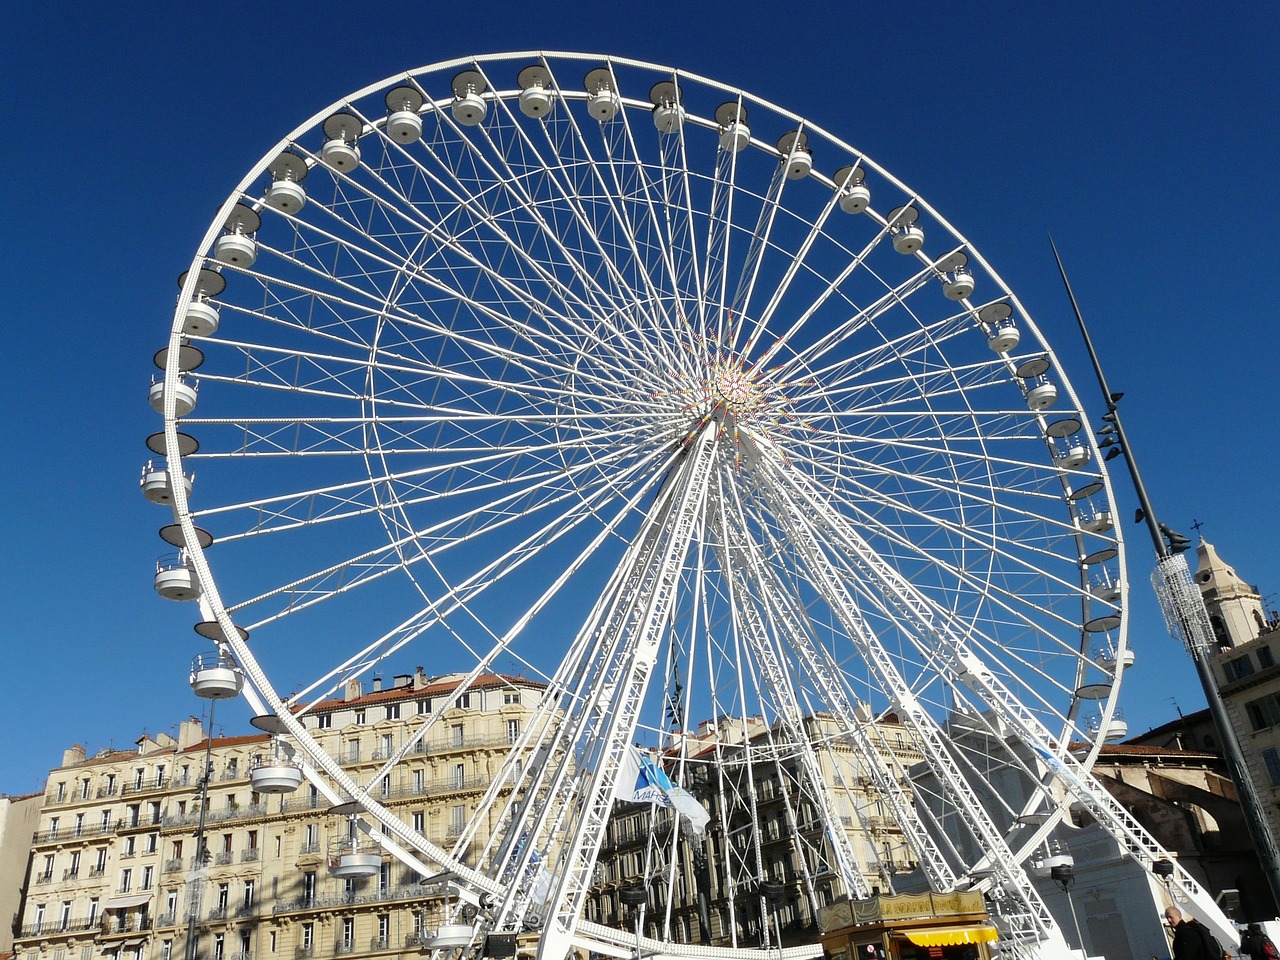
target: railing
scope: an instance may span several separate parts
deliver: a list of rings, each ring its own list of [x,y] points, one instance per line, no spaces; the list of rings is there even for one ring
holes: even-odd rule
[[[182,858],[173,858],[165,861],[162,866],[162,872],[173,872],[180,871],[183,866],[183,862]]]
[[[215,921],[227,919],[228,909],[227,905],[223,904],[211,908],[209,914],[209,921]]]
[[[235,917],[239,918],[248,917],[256,915],[257,907],[257,903],[243,903],[235,910]]]
[[[101,799],[117,795],[118,789],[116,785],[99,787],[96,792],[96,798]]]
[[[87,874],[88,878],[95,878],[103,876],[105,873],[106,868],[104,864],[103,866],[95,866],[90,868]]]
[[[215,823],[233,820],[264,816],[269,812],[265,803],[242,805],[237,808],[206,812],[206,823]],[[167,827],[179,827],[199,824],[199,811],[179,815],[171,815],[160,818],[160,825]]]
[[[340,894],[322,898],[314,897],[301,897],[285,901],[276,901],[272,909],[273,914],[312,910],[320,910],[407,900],[420,900],[444,894],[442,887],[435,885],[424,886],[416,882],[395,887],[357,894]]]
[[[107,917],[103,919],[101,930],[104,935],[143,932],[152,928],[152,918],[139,914],[133,914],[123,918],[115,918]]]
[[[382,938],[375,937],[371,939],[369,946],[369,951],[381,951],[390,949],[390,943],[389,938],[382,937]]]
[[[63,877],[63,881],[77,879],[79,876],[79,867],[69,868],[64,870]]]
[[[223,851],[216,854],[215,860],[215,864],[220,866],[232,863],[234,859],[234,855],[232,851]]]
[[[405,937],[404,947],[425,947],[427,938],[424,932],[409,933]]]
[[[318,840],[305,843],[301,846],[299,851],[300,855],[320,853],[320,844]]]
[[[342,955],[352,953],[355,948],[353,939],[339,939],[334,946],[334,955]]]
[[[175,926],[177,918],[175,912],[168,912],[158,916],[155,924],[159,927],[164,927]]]
[[[22,926],[17,933],[18,938],[35,937],[55,933],[65,933],[78,932],[91,929],[97,926],[96,920],[86,918],[81,918],[65,921],[48,921],[37,924],[30,924]]]
[[[119,855],[120,859],[131,859],[137,855],[135,850],[122,850]]]
[[[261,852],[258,847],[244,849],[241,854],[241,862],[251,862],[260,860]]]
[[[170,779],[167,777],[157,777],[132,784],[126,784],[121,791],[122,796],[126,795],[163,790],[170,786]]]
[[[323,803],[320,797],[318,796],[308,796],[301,798],[287,798],[283,799],[280,808],[282,812],[302,810],[315,809],[327,804],[327,801]]]
[[[53,878],[52,870],[35,876],[34,881],[37,884],[43,884],[52,882]]]
[[[294,957],[299,959],[312,957],[314,953],[314,945],[300,945],[295,947]]]
[[[228,768],[220,775],[219,780],[224,781],[243,779],[243,776],[238,768]]]

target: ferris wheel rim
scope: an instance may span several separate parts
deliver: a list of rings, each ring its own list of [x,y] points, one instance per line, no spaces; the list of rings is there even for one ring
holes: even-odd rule
[[[231,210],[250,195],[253,182],[260,179],[275,156],[318,125],[335,109],[400,82],[465,66],[504,62],[529,58],[563,58],[575,61],[592,61],[659,72],[666,71],[683,82],[702,85],[749,100],[754,109],[766,110],[803,125],[805,129],[845,148],[846,152],[904,193],[929,216],[949,230],[959,243],[999,286],[1008,302],[1015,308],[1022,324],[1046,347],[1045,355],[1056,369],[1056,360],[1028,314],[975,248],[924,200],[899,183],[890,173],[852,147],[798,116],[760,99],[693,74],[631,60],[582,54],[516,53],[484,58],[468,58],[436,64],[385,79],[335,103],[299,126],[266,155],[234,191],[208,231],[199,250],[210,250]],[[179,521],[188,543],[195,544],[189,552],[214,618],[221,626],[228,644],[243,660],[256,687],[263,683],[275,710],[287,712],[288,702],[278,697],[255,661],[251,647],[240,637],[228,607],[224,605],[195,531],[194,517],[199,513],[191,510],[181,483],[176,485],[174,497]],[[181,306],[194,299],[199,271],[189,269],[171,334],[165,382],[178,378],[178,347],[183,342]],[[178,426],[182,419],[177,416],[170,390],[165,391],[165,438],[171,454],[169,470],[182,476],[183,457],[179,453]],[[368,809],[389,829],[396,818],[373,801]],[[1082,409],[1065,375],[1059,379],[1074,410]],[[1111,499],[1110,482],[1105,470],[1099,470],[1108,503]],[[335,760],[330,775],[341,784],[341,771]],[[1120,649],[1124,650],[1125,625],[1122,621],[1118,638]],[[199,253],[192,264],[206,264],[208,257]],[[1108,709],[1114,709],[1115,689],[1106,700]],[[1100,750],[1101,739],[1092,745],[1090,759]],[[1124,555],[1121,549],[1119,559],[1122,581],[1124,576]],[[364,451],[385,459],[385,450]],[[1118,528],[1113,537],[1118,546],[1121,542]],[[640,103],[623,99],[624,107]],[[1088,642],[1082,634],[1081,644]],[[486,886],[477,880],[478,888]]]

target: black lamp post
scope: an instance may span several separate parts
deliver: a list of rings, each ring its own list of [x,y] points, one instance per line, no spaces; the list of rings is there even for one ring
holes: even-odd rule
[[[775,936],[778,944],[779,957],[781,957],[782,945],[780,922],[778,915],[778,909],[784,897],[784,888],[782,884],[775,881],[764,881],[759,884],[759,892],[767,904],[768,911],[773,920]]]
[[[1231,723],[1208,662],[1212,635],[1203,601],[1191,580],[1182,552],[1190,546],[1189,539],[1158,522],[1137,467],[1117,406],[1123,394],[1111,392],[1052,236],[1049,240],[1106,405],[1105,425],[1100,432],[1108,449],[1105,460],[1123,455],[1139,504],[1138,519],[1145,520],[1157,557],[1156,586],[1170,632],[1184,641],[1192,659],[1222,747],[1229,775],[1235,785],[1244,818],[1276,905],[1280,907],[1280,851],[1264,814],[1263,805],[1247,769],[1236,732]],[[1172,876],[1174,864],[1163,860]]]
[[[1084,952],[1085,947],[1072,896],[1069,888],[1074,878],[1074,867],[1072,863],[1062,863],[1052,866],[1050,873],[1051,879],[1061,887],[1067,899],[1080,951]]]
[[[643,907],[647,900],[647,893],[644,887],[640,886],[621,887],[618,894],[621,902],[627,906],[631,915],[634,919],[635,939],[635,960],[641,960],[641,928]]]

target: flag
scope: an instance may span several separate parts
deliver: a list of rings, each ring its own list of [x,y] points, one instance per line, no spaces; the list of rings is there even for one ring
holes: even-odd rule
[[[688,821],[690,831],[696,837],[703,837],[710,816],[706,809],[687,791],[673,783],[666,774],[653,760],[633,746],[628,748],[621,762],[615,796],[620,800],[631,802],[648,802],[672,809]]]

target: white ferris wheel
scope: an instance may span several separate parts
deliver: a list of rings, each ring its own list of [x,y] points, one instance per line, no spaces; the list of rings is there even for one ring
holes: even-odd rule
[[[674,69],[598,55],[523,53],[441,63],[370,86],[318,112],[268,151],[223,204],[186,271],[152,399],[165,418],[143,486],[174,512],[162,535],[182,552],[156,576],[165,596],[200,602],[199,632],[217,647],[209,666],[228,670],[298,767],[383,850],[457,884],[460,943],[494,932],[542,929],[541,955],[559,960],[574,943],[617,955],[627,934],[583,915],[625,756],[639,745],[708,808],[720,879],[740,911],[772,879],[809,906],[913,880],[918,888],[981,890],[1012,954],[1029,954],[1061,939],[1029,869],[1070,807],[1087,810],[1138,860],[1164,857],[1152,840],[1087,774],[1100,745],[1124,726],[1115,706],[1127,652],[1124,557],[1107,478],[1075,393],[1024,308],[975,248],[924,200],[869,157],[807,119],[731,87]],[[306,710],[356,678],[410,664],[459,677],[459,688],[516,675],[543,684],[546,694],[464,828],[446,844],[415,830],[376,790],[441,718],[437,709],[374,770],[357,778],[305,730]],[[775,785],[792,849],[780,861],[752,816],[766,780]],[[680,832],[654,833],[645,862],[652,884],[673,883]],[[657,908],[649,918],[658,953],[707,955]],[[753,954],[769,944],[768,925],[751,944],[728,932],[728,954]],[[882,849],[873,829],[891,820],[903,852]],[[1203,892],[1178,868],[1174,878],[1199,904]]]

